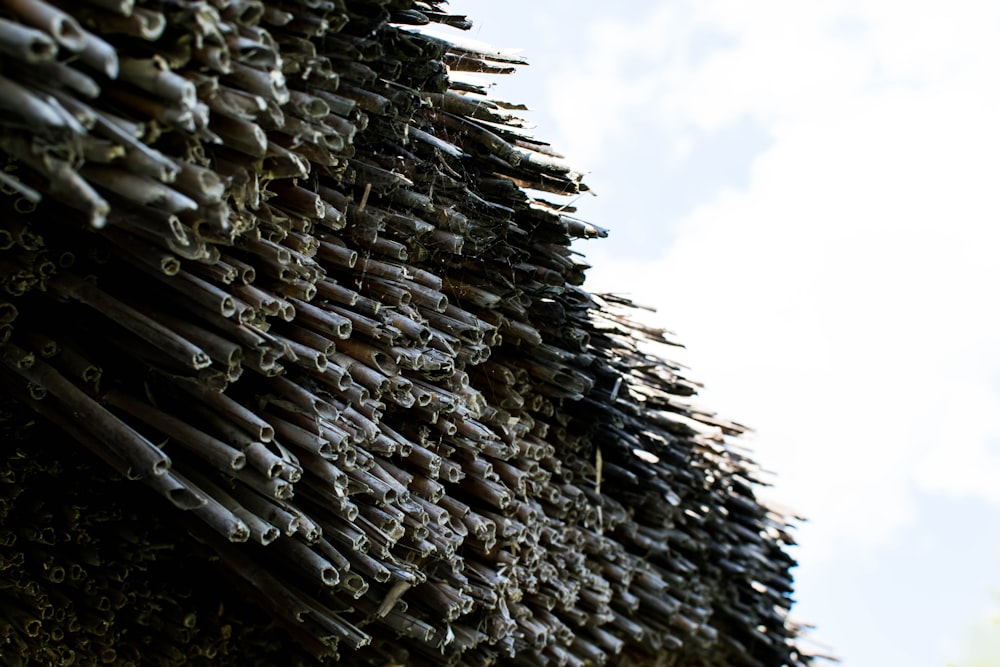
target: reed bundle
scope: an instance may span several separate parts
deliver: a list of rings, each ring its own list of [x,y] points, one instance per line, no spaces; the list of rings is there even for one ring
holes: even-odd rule
[[[733,440],[745,429],[694,407],[698,385],[648,344],[670,344],[666,334],[632,322],[629,302],[583,289],[586,266],[570,243],[606,233],[542,197],[583,191],[582,177],[463,72],[511,72],[520,60],[421,33],[424,24],[469,27],[435,0],[88,0],[88,2],[0,1],[0,138],[3,221],[0,225],[0,368],[5,436],[0,458],[0,652],[4,664],[272,664],[339,660],[350,664],[701,665],[803,665],[811,661],[795,645],[787,519],[755,499],[756,469]]]

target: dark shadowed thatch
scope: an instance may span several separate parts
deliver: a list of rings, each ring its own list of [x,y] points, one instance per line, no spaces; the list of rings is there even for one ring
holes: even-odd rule
[[[517,62],[498,54],[459,48],[413,29],[429,22],[468,27],[434,0],[210,0],[0,1],[0,148],[5,158],[0,236],[3,427],[0,468],[0,656],[2,664],[298,664],[337,657],[351,664],[698,665],[802,665],[787,612],[792,591],[785,519],[756,502],[753,466],[732,445],[741,428],[691,407],[696,385],[638,344],[664,335],[629,321],[627,303],[582,290],[585,267],[569,242],[605,233],[528,192],[578,193],[581,177],[476,85],[449,83],[455,71],[504,72]]]

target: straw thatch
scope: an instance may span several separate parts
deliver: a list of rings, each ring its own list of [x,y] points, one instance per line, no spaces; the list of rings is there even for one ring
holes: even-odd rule
[[[691,665],[800,665],[810,662],[794,645],[786,519],[756,501],[754,467],[732,439],[744,429],[693,407],[697,385],[645,343],[664,343],[666,334],[632,322],[627,301],[583,290],[585,264],[570,243],[606,233],[544,200],[544,193],[579,193],[582,178],[464,72],[508,73],[520,60],[425,35],[418,25],[469,26],[436,0],[87,0],[3,0],[0,4],[0,206],[0,373],[4,386],[0,480],[0,659],[3,664],[293,664],[335,659],[358,664]]]

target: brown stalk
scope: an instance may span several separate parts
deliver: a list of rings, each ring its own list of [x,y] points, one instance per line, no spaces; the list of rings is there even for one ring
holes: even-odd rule
[[[192,509],[191,512],[216,532],[224,537],[230,542],[234,543],[245,542],[251,537],[250,527],[230,510],[217,500],[209,495],[205,495],[207,503],[199,507]]]
[[[0,52],[33,65],[54,60],[59,47],[46,33],[0,17]]]
[[[212,362],[204,351],[150,318],[104,292],[96,286],[63,271],[49,283],[60,296],[77,300],[100,312],[160,350],[188,366],[195,369],[205,368]]]
[[[238,271],[239,281],[245,284],[250,284],[254,282],[256,277],[256,270],[252,265],[232,256],[227,254],[223,254],[221,259],[226,263],[233,267]]]
[[[71,52],[76,53],[82,51],[85,45],[84,36],[84,31],[73,17],[50,5],[40,0],[5,0],[6,7],[26,23],[46,32],[61,46]]]
[[[353,379],[372,392],[376,399],[390,389],[390,379],[386,374],[372,368],[356,358],[346,354],[336,353],[330,359],[347,370]]]
[[[177,274],[181,269],[180,261],[172,254],[160,251],[144,243],[135,237],[116,229],[109,229],[105,231],[105,236],[123,251],[122,255],[131,263],[149,271],[160,273],[166,276],[172,276]]]
[[[158,209],[170,213],[196,210],[198,206],[197,202],[157,181],[111,167],[91,164],[84,167],[81,172],[87,179],[111,191],[136,204]]]
[[[59,350],[55,361],[56,365],[67,371],[75,378],[88,384],[96,386],[100,379],[102,374],[101,368],[87,359],[71,345],[61,341]]]
[[[175,471],[171,470],[162,475],[150,477],[145,480],[146,484],[168,499],[177,508],[183,510],[191,510],[204,506],[208,501],[205,494],[194,486]]]
[[[288,469],[283,470],[280,477],[270,478],[254,469],[244,467],[233,476],[262,495],[279,500],[288,500],[292,498],[295,492],[293,484],[283,478]]]
[[[67,119],[55,108],[44,99],[21,85],[5,77],[0,76],[0,108],[12,112],[20,117],[22,121],[36,128],[48,128],[63,129],[67,127]],[[47,168],[42,168],[43,173],[51,170]]]
[[[316,371],[321,373],[326,370],[328,363],[328,357],[320,351],[292,339],[276,334],[271,335],[291,349],[297,359],[298,364],[308,371]]]
[[[143,90],[163,99],[186,108],[193,108],[197,100],[197,96],[194,84],[181,76],[169,70],[166,62],[159,58],[144,59],[132,58],[122,58],[119,63],[119,75],[121,79],[130,83]]]
[[[225,491],[220,486],[203,475],[203,474],[192,472],[188,473],[201,489],[239,520],[245,523],[249,531],[249,537],[263,546],[270,544],[280,537],[281,533],[278,528],[239,503],[234,497]],[[230,541],[244,541],[242,540],[234,540],[230,537]]]
[[[274,428],[276,435],[288,444],[319,455],[325,458],[335,455],[335,450],[331,443],[320,435],[313,433],[270,412],[268,420]]]
[[[137,7],[127,14],[118,15],[98,13],[92,14],[92,19],[101,32],[111,34],[122,34],[148,41],[158,40],[162,35],[167,25],[166,17],[162,13],[142,7]]]
[[[104,401],[124,411],[171,438],[176,444],[220,470],[226,472],[241,470],[246,465],[246,457],[242,452],[175,417],[161,410],[120,391],[113,391],[104,395]]]
[[[268,478],[273,479],[279,477],[285,468],[285,463],[283,459],[268,450],[266,446],[258,442],[251,442],[241,445],[242,451],[246,459],[248,465],[264,474]]]
[[[329,335],[336,339],[348,339],[352,329],[351,321],[339,314],[324,310],[295,298],[288,299],[295,308],[302,321],[321,334]]]
[[[176,180],[176,186],[203,205],[222,201],[227,186],[217,173],[210,169],[187,162],[182,162]]]
[[[247,155],[256,158],[263,158],[267,151],[268,142],[266,133],[257,124],[238,118],[229,118],[216,114],[211,117],[210,129],[219,135],[226,141],[226,145]]]
[[[271,100],[280,105],[284,105],[289,101],[290,95],[285,83],[285,79],[281,72],[273,69],[265,71],[235,61],[231,65],[231,72],[222,78],[235,87],[260,96],[267,100]]]
[[[317,351],[327,357],[332,357],[336,351],[336,343],[328,338],[314,331],[297,326],[293,323],[282,329],[282,333],[290,339],[307,346]]]
[[[268,422],[226,394],[210,390],[201,386],[196,382],[187,378],[175,377],[168,378],[172,385],[186,392],[232,421],[259,442],[268,443],[274,439],[274,429]]]
[[[340,413],[337,409],[298,382],[295,381],[288,376],[279,376],[271,382],[276,394],[282,398],[289,401],[297,406],[307,414],[315,415],[329,422],[334,422],[339,419]]]
[[[305,544],[297,540],[294,536],[277,541],[277,545],[287,554],[291,564],[306,574],[319,580],[324,585],[330,587],[336,586],[340,580],[340,571],[324,557]]]
[[[231,491],[232,496],[246,509],[275,527],[284,535],[291,536],[300,529],[300,513],[290,511],[291,507],[285,507],[283,502],[262,495],[244,485],[236,484]]]
[[[128,16],[135,10],[135,0],[84,0],[87,4],[100,8],[121,16]]]
[[[118,457],[128,465],[130,474],[138,478],[163,474],[170,468],[170,459],[158,448],[108,411],[47,364],[38,360],[27,366],[22,361],[27,353],[8,342],[0,351],[0,360],[13,372],[47,390],[59,403],[79,420],[80,428],[105,444]]]

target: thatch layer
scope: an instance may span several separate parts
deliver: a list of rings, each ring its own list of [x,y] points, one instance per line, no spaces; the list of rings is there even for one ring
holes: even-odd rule
[[[572,239],[605,234],[539,196],[580,192],[580,176],[478,85],[453,81],[452,72],[508,72],[517,59],[450,43],[413,29],[429,22],[469,27],[433,1],[88,0],[87,4],[8,0],[0,8],[0,148],[7,157],[0,263],[0,372],[10,404],[0,481],[0,655],[5,663],[291,664],[311,658],[369,664],[618,664],[797,665],[809,662],[794,646],[786,521],[755,500],[753,465],[733,447],[741,428],[692,407],[697,385],[641,342],[664,342],[664,334],[630,321],[627,302],[583,290],[585,264],[571,248]],[[55,427],[89,455],[52,443]],[[224,575],[214,586],[199,585],[210,572]]]

